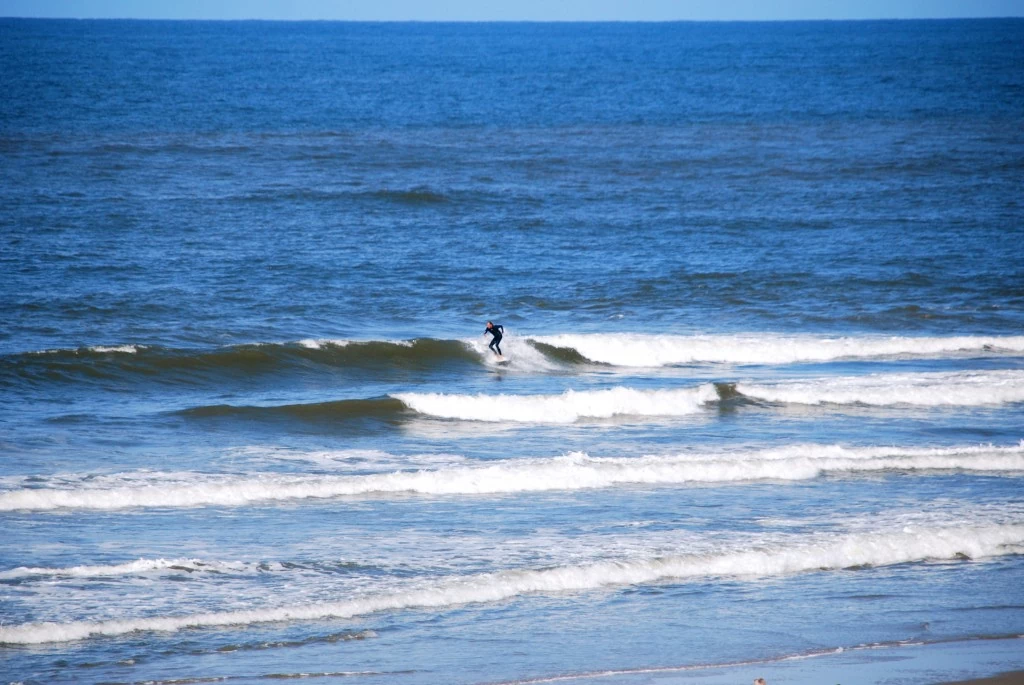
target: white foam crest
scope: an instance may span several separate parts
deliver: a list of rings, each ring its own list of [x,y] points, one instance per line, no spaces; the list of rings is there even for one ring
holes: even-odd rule
[[[705,404],[717,400],[719,395],[712,384],[674,390],[643,390],[621,387],[600,390],[578,391],[570,390],[558,395],[503,395],[485,394],[467,395],[428,393],[401,393],[394,396],[416,412],[434,417],[491,422],[571,423],[583,418],[607,418],[615,416],[680,416],[700,412]]]
[[[145,345],[131,344],[123,344],[125,345],[105,346],[92,346],[81,348],[59,348],[42,350],[29,353],[37,355],[56,354],[70,352],[76,354],[80,354],[83,352],[104,353],[136,354],[141,350],[147,349]]]
[[[112,353],[135,354],[145,346],[129,344],[128,345],[108,346],[95,346],[88,348],[91,352],[106,353]]]
[[[343,339],[304,339],[297,341],[297,344],[308,349],[312,349],[319,350],[329,346],[341,347],[345,347],[352,343],[351,341]]]
[[[761,480],[809,480],[828,473],[882,472],[889,470],[961,470],[973,472],[1024,473],[1024,442],[1015,446],[979,446],[935,448],[847,447],[839,445],[794,445],[768,450],[713,454],[697,453],[635,457],[592,457],[581,452],[550,458],[500,460],[476,466],[457,465],[444,468],[348,476],[262,474],[238,477],[214,477],[194,473],[189,481],[181,475],[155,473],[137,474],[97,481],[61,478],[64,488],[23,488],[0,493],[0,511],[25,510],[44,511],[65,508],[105,510],[139,507],[245,506],[252,503],[299,499],[320,499],[347,496],[387,496],[402,493],[429,495],[477,495],[605,488],[631,484],[652,485],[684,485],[688,483],[722,483]]]
[[[247,568],[244,564],[224,562],[215,562],[211,563],[192,558],[168,559],[161,558],[155,559],[142,558],[129,562],[112,565],[84,565],[60,568],[38,567],[20,567],[0,572],[0,579],[12,579],[40,576],[93,577],[132,575],[169,569],[179,569],[191,571],[207,570],[226,571],[239,571]]]
[[[726,549],[703,554],[681,554],[563,566],[540,570],[512,570],[468,576],[404,590],[378,593],[337,601],[259,609],[99,621],[42,622],[0,627],[0,644],[30,644],[71,641],[97,636],[116,636],[138,631],[172,632],[190,628],[250,625],[270,622],[353,618],[383,611],[440,609],[468,604],[501,602],[524,594],[549,594],[592,590],[600,588],[719,577],[747,579],[784,576],[835,569],[957,559],[982,559],[1020,552],[1024,539],[1024,524],[994,525],[933,527],[925,529],[821,536],[808,541],[806,537],[783,540],[771,547]]]
[[[321,338],[319,339],[304,339],[296,341],[296,344],[306,348],[319,350],[331,347],[345,347],[357,345],[363,345],[375,343],[379,343],[411,348],[415,345],[413,340],[361,340],[339,339]]]
[[[996,371],[901,374],[874,374],[865,376],[820,378],[764,384],[736,383],[737,391],[748,397],[775,402],[803,404],[862,404],[880,406],[898,405],[937,406],[971,406],[994,405],[1024,401],[1024,370],[1001,370]]]
[[[689,363],[786,364],[798,362],[822,362],[830,360],[906,356],[941,356],[983,351],[1024,352],[1024,336],[887,337],[833,337],[802,335],[752,334],[730,335],[661,335],[613,333],[609,334],[569,334],[550,336],[532,336],[530,340],[557,347],[574,349],[591,361],[626,367],[652,367]]]

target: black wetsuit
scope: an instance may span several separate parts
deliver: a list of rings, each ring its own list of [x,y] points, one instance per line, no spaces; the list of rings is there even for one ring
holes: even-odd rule
[[[501,356],[502,355],[499,344],[503,336],[503,327],[499,324],[492,324],[491,328],[485,328],[485,333],[492,333],[493,338],[489,346],[490,349],[495,350],[497,355]]]

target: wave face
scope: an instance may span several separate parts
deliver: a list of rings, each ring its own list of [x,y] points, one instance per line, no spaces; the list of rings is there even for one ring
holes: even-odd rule
[[[43,622],[0,627],[0,644],[8,645],[74,641],[97,636],[116,636],[139,631],[172,632],[192,628],[237,626],[286,621],[302,621],[363,616],[383,611],[443,609],[467,604],[499,602],[523,595],[583,591],[601,588],[720,577],[735,578],[777,577],[811,572],[923,562],[989,558],[1024,552],[1024,524],[966,526],[939,526],[884,533],[861,533],[788,540],[763,549],[732,548],[706,554],[680,554],[567,566],[538,570],[506,570],[463,577],[395,592],[371,593],[351,599],[259,609],[99,621]]]
[[[929,357],[997,352],[1004,353],[1024,353],[1024,336],[890,337],[830,337],[806,335],[787,336],[768,334],[691,336],[613,333],[609,334],[571,334],[551,336],[531,336],[530,340],[541,345],[575,354],[593,362],[626,367],[653,367],[682,364],[704,363],[755,364],[787,364],[801,362],[822,362],[841,359],[865,359],[910,356]]]
[[[172,384],[194,383],[196,379],[230,379],[322,367],[341,370],[430,370],[458,365],[478,365],[484,362],[483,351],[469,342],[427,338],[400,341],[378,340],[309,339],[285,343],[257,343],[210,349],[185,349],[143,345],[98,346],[24,353],[0,357],[0,384],[14,384],[26,381],[37,383],[67,383],[102,380],[132,380]]]
[[[827,474],[881,473],[888,471],[940,471],[957,470],[980,473],[1024,473],[1024,442],[1015,446],[980,446],[941,448],[849,447],[837,445],[796,445],[767,450],[717,454],[698,453],[636,457],[592,457],[581,452],[552,458],[498,460],[484,464],[353,476],[260,474],[238,477],[216,477],[200,474],[143,473],[101,477],[83,476],[61,478],[64,488],[35,487],[15,489],[0,493],[0,511],[49,511],[59,509],[111,510],[115,509],[214,506],[243,506],[256,503],[301,499],[323,499],[347,496],[382,497],[410,493],[433,496],[498,494],[603,488],[634,484],[655,485],[684,485],[690,483],[724,483],[762,480],[805,481]]]
[[[318,403],[260,406],[211,405],[181,410],[179,414],[187,417],[203,419],[235,418],[265,420],[277,418],[332,422],[337,421],[373,419],[388,422],[397,422],[406,410],[406,406],[399,400],[388,397],[331,401]]]
[[[997,371],[900,374],[876,374],[854,377],[836,377],[762,384],[758,383],[735,383],[735,390],[746,397],[772,402],[815,405],[824,404],[858,404],[878,406],[909,405],[930,407],[951,406],[980,406],[1024,402],[1024,370],[1002,370]]]
[[[700,412],[705,404],[718,400],[718,392],[711,383],[679,390],[641,390],[622,387],[590,391],[568,391],[559,395],[500,395],[486,394],[464,395],[429,393],[402,393],[394,396],[419,414],[442,418],[492,422],[571,423],[583,418],[608,418],[616,416],[681,416]]]

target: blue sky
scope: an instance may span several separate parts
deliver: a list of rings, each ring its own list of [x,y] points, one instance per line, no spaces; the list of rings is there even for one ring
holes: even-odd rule
[[[919,18],[1024,16],[1024,0],[506,0],[498,3],[481,0],[87,0],[0,0],[0,16],[99,18],[244,19],[284,19],[471,21],[506,20],[559,21],[631,20],[650,21],[679,20],[774,20],[819,19]]]

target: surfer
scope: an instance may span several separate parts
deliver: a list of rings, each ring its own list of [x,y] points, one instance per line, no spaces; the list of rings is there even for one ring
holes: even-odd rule
[[[489,320],[486,325],[485,332],[484,334],[490,333],[493,337],[493,338],[488,347],[494,351],[495,351],[496,356],[501,357],[502,355],[499,345],[503,336],[503,326],[499,324],[494,324]]]

